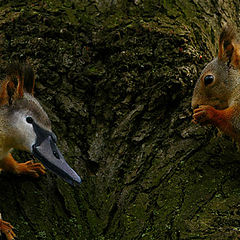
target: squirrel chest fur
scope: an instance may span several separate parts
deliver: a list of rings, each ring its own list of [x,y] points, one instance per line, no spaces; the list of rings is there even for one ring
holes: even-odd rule
[[[219,49],[218,56],[204,68],[196,84],[192,99],[192,108],[194,109],[193,120],[194,123],[198,123],[203,125],[210,124],[214,125],[224,133],[230,136],[236,141],[240,142],[240,45],[237,40],[236,34],[232,27],[226,26],[220,35],[219,40]]]

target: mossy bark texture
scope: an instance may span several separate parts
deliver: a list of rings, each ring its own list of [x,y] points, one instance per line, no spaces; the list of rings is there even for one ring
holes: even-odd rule
[[[0,174],[0,211],[4,219],[12,223],[19,239],[92,240],[113,240],[204,239],[240,239],[240,154],[229,138],[217,136],[217,131],[213,128],[204,128],[191,123],[192,110],[190,105],[193,88],[203,66],[216,55],[217,40],[222,26],[227,21],[234,25],[239,25],[239,1],[172,0],[150,1],[135,0],[131,1],[80,1],[76,0],[10,1],[3,0],[0,4],[0,75],[3,80],[5,73],[4,68],[9,61],[15,60],[28,61],[33,67],[37,74],[35,94],[51,118],[53,129],[58,137],[59,146],[70,165],[81,175],[83,182],[80,187],[73,188],[51,173],[36,180],[25,177],[18,177],[4,173]],[[19,161],[29,160],[31,156],[15,150],[14,155]]]

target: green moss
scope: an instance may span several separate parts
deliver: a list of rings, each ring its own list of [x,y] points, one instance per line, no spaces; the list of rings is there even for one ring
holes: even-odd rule
[[[13,2],[7,4],[1,3],[0,25],[1,29],[1,70],[10,58],[27,59],[34,67],[37,73],[36,95],[40,100],[52,120],[53,128],[59,139],[59,145],[69,163],[83,177],[83,184],[78,188],[72,188],[49,172],[40,179],[18,178],[11,176],[1,176],[0,197],[4,220],[10,221],[16,228],[20,239],[97,239],[101,240],[124,239],[221,239],[221,237],[234,239],[239,233],[239,215],[238,211],[239,187],[239,155],[230,141],[226,139],[212,138],[213,131],[192,125],[190,104],[193,87],[201,69],[214,53],[220,19],[212,2],[195,1],[194,5],[187,1],[126,1],[103,5],[99,2],[55,0],[31,3],[27,1],[19,5]],[[28,155],[16,152],[18,161],[29,159]],[[225,8],[229,16],[235,15],[234,8]],[[8,202],[12,202],[10,210]]]

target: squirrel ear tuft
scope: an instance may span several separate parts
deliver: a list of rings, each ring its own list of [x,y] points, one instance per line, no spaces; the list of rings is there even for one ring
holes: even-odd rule
[[[22,70],[22,65],[18,62],[14,62],[10,64],[9,64],[7,68],[7,79],[8,79],[10,83],[11,81],[13,85],[16,86],[16,91],[14,93],[14,99],[21,98],[22,98],[24,94],[23,90],[24,80],[24,76]]]
[[[23,64],[18,62],[14,62],[10,64],[9,65],[7,69],[7,77],[17,85],[17,89],[15,94],[15,98],[22,98],[24,94],[24,91],[29,93],[33,95],[34,93],[35,80],[35,76],[33,70],[31,66],[27,64]]]
[[[10,64],[9,64],[7,68],[7,75],[5,81],[2,83],[0,91],[0,106],[8,104],[9,105],[10,105],[15,102],[14,101],[18,99],[23,98],[24,94],[24,92],[27,92],[33,95],[34,91],[35,80],[34,73],[32,69],[29,65],[25,64],[20,64],[19,62],[15,62]]]
[[[235,30],[232,26],[226,24],[222,31],[219,38],[219,47],[218,58],[228,63],[228,64],[232,64],[234,67],[239,68],[240,68],[240,47],[239,43],[237,43],[236,35],[236,31]]]
[[[14,94],[16,91],[16,90],[15,86],[13,82],[7,79],[2,83],[0,94],[0,106],[7,105],[11,105],[13,102],[14,98]]]

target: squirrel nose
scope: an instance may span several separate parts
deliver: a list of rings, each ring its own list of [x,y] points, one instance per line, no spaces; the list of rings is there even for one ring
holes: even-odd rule
[[[199,107],[199,105],[197,103],[196,105],[192,105],[192,108],[193,110]]]
[[[191,107],[193,110],[199,107],[199,104],[195,103],[197,102],[192,101],[191,106]]]

